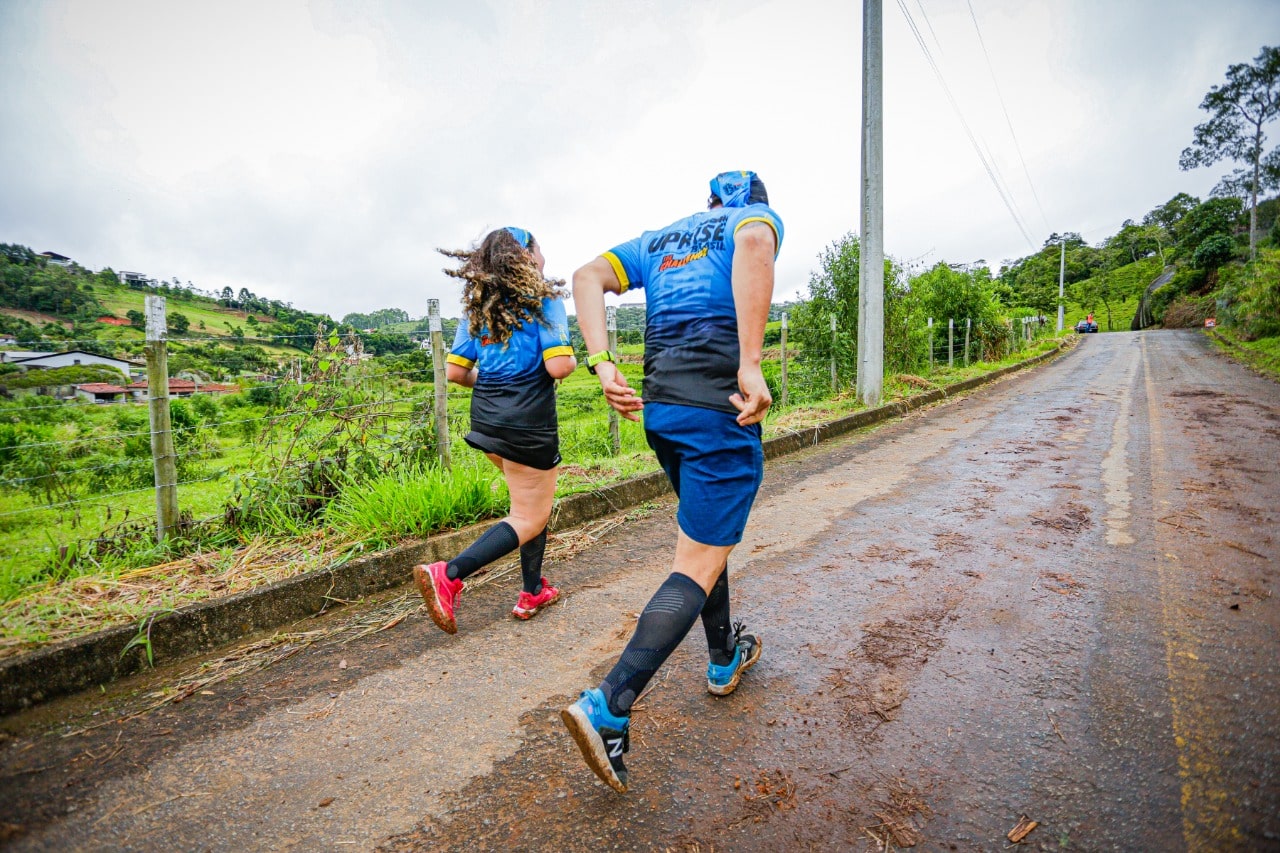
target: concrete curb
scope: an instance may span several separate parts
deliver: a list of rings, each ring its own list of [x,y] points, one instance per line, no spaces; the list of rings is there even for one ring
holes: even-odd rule
[[[0,662],[0,716],[149,669],[145,647],[130,643],[141,635],[148,638],[153,662],[168,663],[318,614],[324,609],[407,583],[413,565],[440,560],[457,553],[477,537],[487,522],[363,557],[338,566],[290,578],[224,598],[188,605],[166,614],[153,615],[144,631],[133,625],[121,626],[62,642]],[[1062,353],[1069,345],[1061,344],[1053,350],[991,373],[763,442],[766,459],[771,459],[898,416],[971,390]],[[567,496],[558,502],[549,525],[552,531],[572,528],[667,494],[671,489],[663,473],[659,471],[594,491]]]

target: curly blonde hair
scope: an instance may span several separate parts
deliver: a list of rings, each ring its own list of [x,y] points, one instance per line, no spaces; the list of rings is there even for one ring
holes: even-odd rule
[[[529,321],[546,324],[541,303],[543,298],[558,298],[564,295],[565,281],[558,279],[545,279],[529,253],[507,229],[503,228],[491,232],[475,247],[469,250],[436,249],[443,255],[463,261],[459,269],[444,268],[445,274],[465,281],[462,303],[468,317],[470,334],[476,338],[487,328],[489,340],[505,344],[515,331]],[[529,248],[536,246],[536,240],[530,235]]]

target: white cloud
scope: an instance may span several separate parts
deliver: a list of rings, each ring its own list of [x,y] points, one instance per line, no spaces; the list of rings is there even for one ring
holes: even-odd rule
[[[60,251],[88,265],[135,269],[216,289],[228,285],[335,315],[395,306],[420,315],[429,296],[457,304],[436,246],[463,246],[493,227],[522,223],[543,242],[550,274],[562,277],[603,249],[701,207],[711,174],[731,167],[760,172],[788,228],[776,287],[779,298],[803,291],[818,250],[858,224],[861,17],[857,4],[818,0],[736,3],[444,2],[293,2],[193,4],[53,0],[0,7],[0,241]],[[1178,172],[1177,154],[1190,140],[1200,98],[1230,64],[1256,56],[1261,33],[1280,32],[1280,8],[1262,0],[1224,4],[1211,18],[1191,3],[972,2],[1039,204],[1032,196],[966,5],[904,0],[972,129],[994,161],[1036,246],[1052,231],[1073,230],[1095,242],[1181,190],[1204,196],[1219,174]],[[885,3],[886,251],[901,259],[997,262],[1030,252],[925,63],[897,3]]]

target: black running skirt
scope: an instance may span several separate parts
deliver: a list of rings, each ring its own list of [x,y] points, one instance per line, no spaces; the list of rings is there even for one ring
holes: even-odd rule
[[[472,421],[472,430],[463,438],[468,445],[482,452],[491,453],[503,459],[540,470],[551,470],[561,463],[558,441],[558,432],[557,428],[537,429],[498,428]]]

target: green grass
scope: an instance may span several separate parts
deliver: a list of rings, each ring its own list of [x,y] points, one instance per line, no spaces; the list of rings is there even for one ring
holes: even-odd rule
[[[1280,381],[1280,337],[1270,337],[1247,341],[1241,338],[1235,330],[1228,327],[1215,329],[1216,335],[1206,332],[1220,349],[1231,357],[1238,360],[1274,380]],[[1230,344],[1224,344],[1221,339],[1226,339]]]

